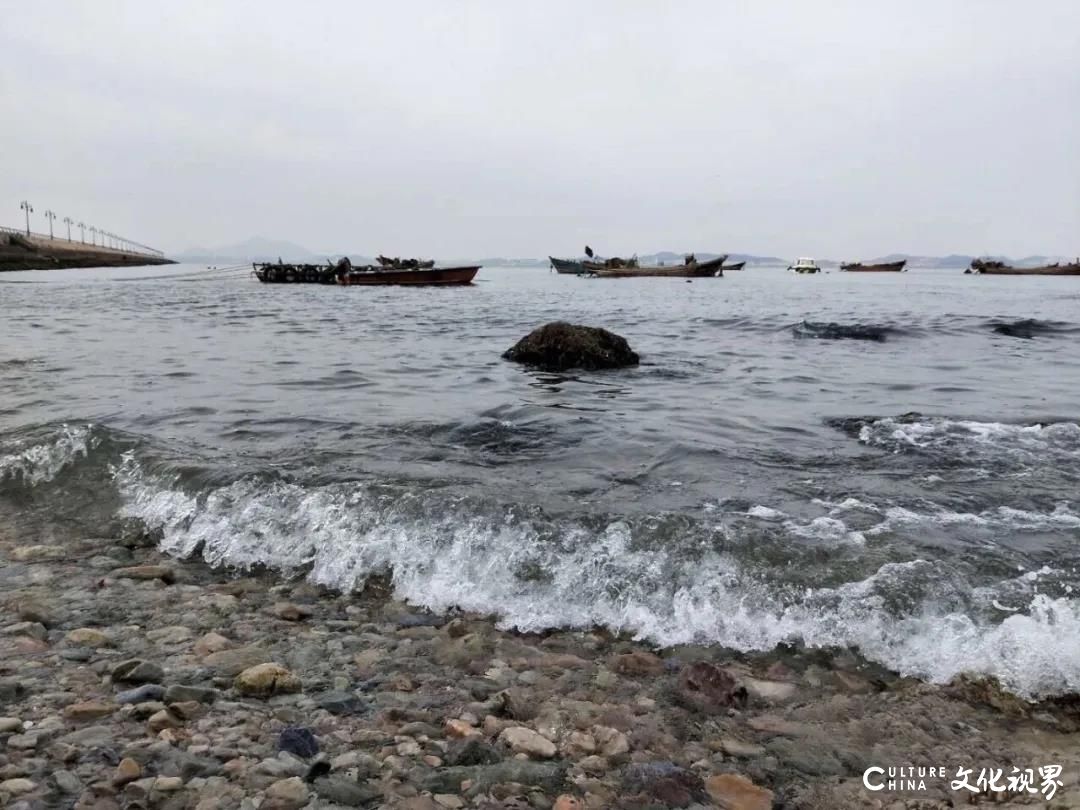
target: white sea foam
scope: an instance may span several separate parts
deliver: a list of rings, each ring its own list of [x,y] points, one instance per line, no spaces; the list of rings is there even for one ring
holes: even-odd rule
[[[783,642],[803,642],[812,646],[856,646],[865,656],[904,673],[942,682],[963,671],[996,675],[1020,694],[1032,696],[1080,689],[1080,600],[1048,597],[1022,575],[1003,584],[1001,600],[1018,610],[997,621],[966,607],[974,591],[945,567],[923,560],[888,563],[863,580],[832,587],[800,589],[796,594],[748,570],[728,554],[699,547],[693,553],[669,543],[643,542],[641,523],[615,519],[600,527],[553,521],[539,514],[486,505],[444,493],[417,489],[392,492],[343,483],[313,488],[245,479],[196,497],[183,492],[172,482],[145,474],[130,455],[115,473],[127,513],[163,530],[165,550],[184,555],[200,553],[212,563],[244,567],[261,564],[287,571],[310,567],[310,580],[338,588],[353,589],[374,573],[390,573],[397,596],[437,611],[455,607],[500,615],[503,626],[535,631],[557,626],[586,627],[596,624],[633,632],[658,644],[721,643],[740,650],[768,650]],[[984,586],[986,600],[995,598],[996,589]]]
[[[51,481],[67,466],[81,457],[85,457],[89,450],[97,443],[89,426],[73,426],[63,425],[56,436],[49,441],[6,449],[0,457],[0,482],[6,479],[21,480],[24,484],[35,485]]]
[[[1056,458],[1080,459],[1080,424],[1072,422],[1027,425],[927,417],[912,421],[883,418],[864,424],[859,431],[859,442],[898,453],[910,448],[928,451],[942,450],[960,456],[991,456],[1038,464],[1046,463]]]

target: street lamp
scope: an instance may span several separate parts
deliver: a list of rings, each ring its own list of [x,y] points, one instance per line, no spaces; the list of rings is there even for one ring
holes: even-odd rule
[[[62,222],[66,224],[67,228],[67,241],[71,242],[71,225],[73,224],[73,220],[67,216],[63,218]]]
[[[20,209],[26,211],[26,230],[27,236],[30,236],[30,232],[29,215],[34,210],[29,202],[24,200],[20,204]]]
[[[48,219],[49,223],[49,233],[50,239],[54,239],[53,230],[53,222],[56,218],[56,214],[51,210],[46,210],[43,215]]]
[[[96,234],[98,233],[98,229],[94,226],[91,226],[89,229],[91,233],[92,239],[92,245],[96,245]]]
[[[80,228],[81,234],[81,242],[85,245],[85,230],[86,228],[85,223],[80,221],[76,226]]]

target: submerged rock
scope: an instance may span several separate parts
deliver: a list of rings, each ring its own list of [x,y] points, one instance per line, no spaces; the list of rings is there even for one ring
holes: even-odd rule
[[[570,324],[565,322],[552,322],[536,329],[503,354],[504,359],[538,367],[548,371],[563,371],[577,368],[592,370],[624,367],[639,364],[639,357],[630,347],[625,338],[601,328]]]
[[[309,758],[319,754],[319,744],[311,730],[303,727],[288,727],[282,730],[277,744],[278,750],[287,752],[303,758]]]
[[[677,695],[680,701],[688,707],[707,714],[724,714],[729,708],[745,706],[747,701],[747,690],[739,684],[731,674],[713,664],[703,661],[698,661],[687,666],[680,672]]]
[[[695,802],[704,802],[707,797],[705,786],[700,776],[671,762],[663,761],[642,763],[629,766],[623,773],[622,786],[625,793],[634,796],[657,801],[668,807],[686,807]]]

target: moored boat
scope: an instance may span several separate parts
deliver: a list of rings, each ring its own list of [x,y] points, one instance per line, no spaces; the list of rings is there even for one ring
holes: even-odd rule
[[[406,285],[415,286],[440,286],[469,285],[481,266],[468,266],[436,268],[433,261],[405,260],[392,260],[386,264],[355,266],[346,258],[333,265],[266,263],[253,265],[254,273],[261,283],[287,283],[334,284],[346,286]]]
[[[357,268],[337,276],[337,283],[344,286],[401,285],[428,286],[470,285],[481,266],[462,266],[445,268],[430,268],[410,270],[400,270],[377,267]]]
[[[1041,266],[1026,268],[1009,266],[1000,261],[975,259],[971,262],[970,271],[976,274],[995,275],[1055,276],[1080,276],[1080,260],[1064,264],[1055,263]]]
[[[841,263],[839,270],[849,272],[900,272],[904,271],[906,264],[906,260],[869,264],[864,264],[860,262]]]
[[[555,269],[558,274],[570,274],[579,275],[586,272],[583,266],[583,262],[579,260],[573,260],[561,259],[549,256],[551,267]]]
[[[796,262],[787,268],[789,271],[793,271],[800,274],[815,274],[820,272],[820,268],[813,258],[805,257],[799,257]]]
[[[701,263],[691,254],[685,258],[683,265],[669,265],[645,266],[639,265],[636,259],[627,260],[613,259],[603,263],[586,261],[582,263],[587,272],[601,278],[669,277],[697,278],[712,277],[722,277],[726,255]]]

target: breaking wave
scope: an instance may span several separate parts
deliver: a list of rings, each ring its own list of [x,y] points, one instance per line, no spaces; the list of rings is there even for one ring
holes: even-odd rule
[[[9,445],[0,448],[0,482],[16,482],[32,486],[52,481],[61,471],[81,458],[85,458],[99,441],[89,425],[74,426],[62,425],[57,434],[51,433],[42,440],[17,440]]]
[[[1047,587],[1050,571],[1030,571],[990,583],[969,581],[961,568],[922,559],[887,562],[858,580],[827,587],[805,587],[777,582],[778,572],[739,560],[725,528],[668,516],[555,518],[536,508],[500,505],[446,491],[343,482],[312,487],[252,475],[202,492],[187,493],[174,478],[146,472],[131,452],[113,473],[125,504],[122,512],[162,531],[164,550],[180,556],[200,555],[212,564],[240,567],[266,566],[342,590],[358,589],[372,575],[389,575],[398,597],[438,612],[456,608],[498,615],[504,627],[525,631],[603,625],[664,646],[691,643],[719,644],[742,651],[771,649],[782,643],[858,648],[863,655],[900,672],[943,683],[960,672],[990,673],[1021,695],[1033,697],[1080,689],[1080,602],[1058,588]],[[789,531],[841,531],[841,518],[801,526],[778,510],[756,506],[753,517],[781,523]],[[842,510],[857,508],[857,501],[838,505]]]
[[[873,419],[835,420],[832,424],[857,438],[861,443],[896,453],[917,452],[950,456],[958,460],[995,458],[1034,465],[1043,465],[1057,461],[1075,464],[1080,458],[1080,424],[1069,421],[1028,424],[1016,424],[953,419],[907,414],[902,416]]]

